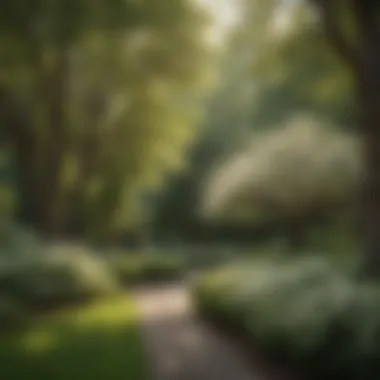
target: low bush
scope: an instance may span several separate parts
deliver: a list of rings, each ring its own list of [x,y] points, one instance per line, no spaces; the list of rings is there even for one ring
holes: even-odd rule
[[[109,294],[116,290],[117,286],[113,273],[106,262],[81,248],[67,247],[54,247],[45,257],[39,257],[27,266],[20,269],[17,279],[17,283],[23,296],[34,303],[43,303],[53,301],[79,300]]]
[[[193,269],[197,270],[210,269],[224,264],[230,262],[234,259],[236,259],[237,253],[235,252],[240,250],[233,249],[229,248],[207,247],[202,248],[191,249],[183,254],[187,267]]]
[[[240,318],[242,315],[236,306],[237,301],[236,290],[242,278],[245,274],[245,268],[237,266],[224,267],[202,275],[196,281],[193,288],[194,301],[199,311],[206,317],[221,325],[225,326],[230,329],[236,331],[241,327],[241,322]]]
[[[20,229],[13,229],[10,234],[2,236],[0,243],[0,320],[17,320],[16,314],[27,316],[22,310],[28,310],[47,305],[57,305],[79,301],[110,293],[117,289],[117,283],[109,265],[103,260],[84,248],[70,245],[57,245],[50,247],[39,241],[35,236]]]
[[[166,255],[150,254],[141,254],[135,253],[133,254],[128,254],[118,255],[110,260],[112,268],[122,283],[126,284],[130,284],[142,282],[159,281],[166,281],[178,279],[184,274],[185,268],[183,260],[179,257]]]
[[[374,380],[380,377],[380,290],[378,285],[358,282],[349,276],[338,272],[323,259],[313,258],[287,260],[260,260],[233,267],[225,267],[206,274],[199,278],[193,289],[194,299],[200,313],[210,320],[234,332],[238,332],[247,339],[247,344],[259,348],[271,358],[291,364],[318,378]]]

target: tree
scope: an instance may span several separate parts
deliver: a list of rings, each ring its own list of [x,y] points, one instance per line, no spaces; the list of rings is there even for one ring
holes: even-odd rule
[[[317,122],[312,118],[303,116],[291,119],[288,124],[271,132],[264,133],[260,138],[256,137],[252,147],[230,157],[228,161],[222,163],[209,180],[209,184],[202,203],[202,212],[205,217],[216,219],[226,218],[251,223],[253,219],[257,225],[270,224],[276,225],[280,223],[284,232],[288,236],[291,249],[298,249],[304,246],[306,235],[318,219],[329,217],[340,209],[350,207],[353,203],[360,176],[360,160],[358,156],[357,142],[353,136],[342,133],[323,123]]]
[[[310,113],[344,129],[355,129],[358,123],[352,90],[352,84],[349,72],[326,42],[313,14],[307,4],[298,1],[269,1],[243,1],[243,21],[232,30],[220,57],[217,86],[206,104],[206,110],[199,134],[188,154],[188,163],[185,170],[169,182],[158,202],[157,225],[160,229],[166,227],[179,231],[193,231],[207,228],[196,213],[196,206],[202,196],[202,185],[213,172],[215,164],[230,156],[231,151],[244,148],[248,136],[275,128],[297,113],[304,111]],[[276,17],[280,12],[287,25],[279,27]]]
[[[0,101],[2,125],[14,152],[20,177],[20,188],[26,191],[24,207],[30,219],[40,230],[50,234],[73,232],[107,233],[128,224],[132,216],[132,206],[141,188],[157,186],[165,173],[178,165],[182,150],[189,140],[202,91],[198,90],[204,81],[204,73],[208,66],[208,47],[203,37],[208,18],[193,2],[186,0],[145,1],[141,2],[118,0],[98,2],[94,4],[83,1],[42,1],[32,3],[7,1],[2,4],[0,38],[0,50],[9,59],[2,61]],[[174,147],[169,155],[168,146]]]
[[[277,125],[297,112],[312,112],[336,125],[346,128],[356,128],[358,123],[353,92],[353,85],[349,71],[339,59],[326,41],[315,18],[315,14],[306,2],[273,0],[264,5],[257,1],[246,2],[243,22],[239,27],[240,43],[244,44],[251,57],[251,79],[255,84],[254,98],[251,107],[250,124],[255,128],[269,128]]]
[[[217,54],[216,74],[213,90],[205,101],[203,117],[199,124],[196,135],[186,152],[186,158],[184,168],[170,177],[156,201],[155,224],[156,233],[161,236],[165,234],[179,236],[193,240],[200,238],[210,226],[205,226],[197,213],[197,206],[200,201],[203,184],[213,170],[214,164],[239,146],[244,139],[247,132],[252,129],[249,118],[251,110],[253,79],[251,73],[251,56],[246,52],[251,42],[242,43],[240,36],[233,35],[230,42]]]
[[[331,44],[351,70],[355,83],[358,102],[360,107],[363,143],[365,184],[364,189],[364,210],[366,223],[366,237],[365,270],[368,275],[380,276],[380,237],[378,232],[380,227],[380,107],[379,99],[380,83],[380,27],[379,23],[380,9],[380,3],[376,1],[355,0],[345,1],[311,0],[318,10],[324,30]]]

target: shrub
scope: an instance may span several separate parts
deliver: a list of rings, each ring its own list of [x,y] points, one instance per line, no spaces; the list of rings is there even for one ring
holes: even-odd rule
[[[32,232],[22,228],[12,225],[5,230],[0,231],[0,267],[16,266],[22,265],[40,256],[47,254],[47,248],[39,238]]]
[[[310,258],[287,260],[263,260],[233,268],[222,268],[205,275],[198,280],[193,290],[195,300],[200,312],[208,318],[230,330],[241,332],[252,346],[259,347],[271,357],[285,361],[305,370],[317,377],[369,380],[380,378],[380,290],[378,285],[359,283],[351,278],[336,271],[320,258]]]
[[[124,255],[119,255],[111,259],[111,265],[117,276],[124,284],[149,281],[158,281],[173,280],[179,278],[184,272],[184,264],[181,258],[175,256],[159,255],[126,254]]]
[[[193,289],[194,300],[199,310],[203,315],[219,324],[224,325],[231,329],[237,331],[241,323],[239,310],[234,304],[237,300],[235,297],[237,288],[241,279],[244,275],[244,268],[237,266],[223,267],[208,274],[207,273],[197,279]]]
[[[230,249],[225,249],[223,250],[219,248],[215,249],[216,248],[205,247],[207,248],[203,248],[189,251],[184,254],[186,261],[187,267],[194,269],[204,269],[216,267],[232,261],[234,259],[236,259],[237,254],[234,250]]]
[[[68,248],[61,247],[54,250],[44,257],[40,257],[19,272],[19,284],[23,293],[26,297],[34,302],[43,302],[53,300],[72,300],[103,295],[108,294],[116,289],[116,283],[110,268],[103,260],[82,249]]]
[[[289,228],[291,222],[295,222],[299,233],[306,239],[307,229],[313,226],[315,218],[310,218],[310,215],[330,216],[332,207],[346,205],[346,211],[358,190],[361,178],[361,163],[358,141],[355,136],[346,132],[342,132],[311,115],[297,115],[282,126],[260,136],[255,136],[254,141],[245,150],[236,152],[220,163],[206,185],[200,211],[208,220],[224,220],[243,223],[283,223]]]
[[[3,236],[0,249],[0,287],[3,295],[23,302],[27,305],[34,306],[41,303],[50,302],[72,301],[94,296],[99,296],[115,290],[116,286],[113,275],[107,263],[82,247],[63,245],[58,245],[51,247],[46,246],[31,234],[19,229],[13,229],[13,233]]]
[[[123,283],[134,283],[141,279],[143,275],[143,268],[142,261],[140,257],[136,255],[120,255],[111,259],[111,266],[118,279]]]
[[[165,256],[153,255],[144,259],[144,277],[149,280],[166,280],[177,279],[183,274],[184,270],[184,265],[182,261],[179,257],[171,256]]]

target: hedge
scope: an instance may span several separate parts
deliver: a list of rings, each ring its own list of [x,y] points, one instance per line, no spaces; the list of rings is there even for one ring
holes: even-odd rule
[[[85,248],[71,245],[64,245],[46,246],[33,235],[20,229],[15,229],[0,241],[0,324],[6,327],[9,323],[16,324],[28,318],[28,311],[54,304],[57,305],[81,301],[115,292],[118,287],[114,274],[106,261],[101,259]]]
[[[194,300],[201,315],[230,331],[244,336],[249,346],[261,349],[268,357],[289,364],[310,374],[310,378],[321,378],[374,380],[380,378],[380,289],[378,285],[358,281],[333,269],[324,259],[310,258],[287,260],[265,260],[255,261],[232,267],[224,267],[205,274],[196,282],[193,288]]]
[[[179,279],[185,272],[185,264],[181,258],[173,255],[157,254],[126,253],[117,255],[109,260],[112,269],[120,281],[124,284],[133,284],[145,282],[167,281]]]

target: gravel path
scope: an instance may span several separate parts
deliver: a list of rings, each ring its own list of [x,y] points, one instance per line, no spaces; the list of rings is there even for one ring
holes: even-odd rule
[[[193,311],[185,286],[180,284],[173,285],[161,285],[153,287],[136,289],[135,297],[142,316],[142,328],[144,342],[151,365],[155,380],[262,380],[260,376],[253,374],[248,364],[228,342],[208,329],[202,322],[197,319]]]

